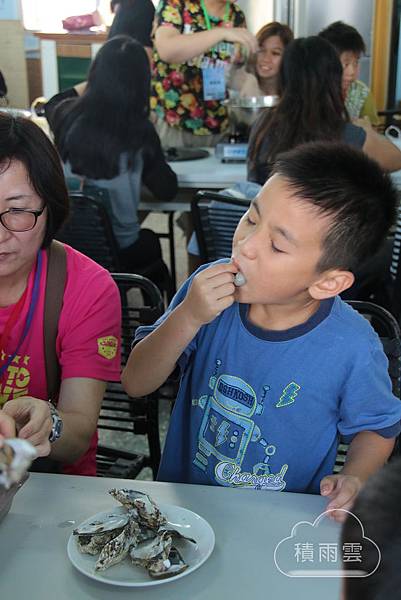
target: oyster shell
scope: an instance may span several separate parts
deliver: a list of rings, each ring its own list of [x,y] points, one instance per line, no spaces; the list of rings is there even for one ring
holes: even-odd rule
[[[122,561],[128,554],[130,546],[136,544],[138,530],[139,530],[138,524],[131,518],[128,523],[121,533],[103,546],[95,566],[95,570],[104,570],[113,565]]]
[[[26,440],[15,438],[3,440],[0,450],[0,485],[3,485],[8,490],[13,483],[19,482],[37,455],[37,453],[33,445]]]
[[[148,540],[132,547],[130,551],[130,555],[133,562],[137,565],[144,566],[146,569],[150,563],[155,560],[164,560],[168,557],[172,543],[172,539],[168,532],[164,531],[156,536],[153,540]]]
[[[125,488],[119,489],[113,488],[109,490],[109,494],[111,495],[124,506],[128,509],[133,509],[135,506],[134,501],[137,499],[141,499],[145,498],[149,499],[149,496],[143,492]]]
[[[116,537],[121,533],[122,529],[117,529],[109,533],[105,533],[90,535],[78,535],[77,544],[80,552],[92,555],[96,555],[100,553],[103,547],[111,540]]]
[[[187,569],[188,567],[177,548],[171,547],[168,558],[164,560],[157,560],[151,563],[148,567],[148,572],[151,577],[155,579],[163,579],[177,575]]]
[[[180,539],[186,541],[188,541],[194,544],[197,544],[196,540],[192,538],[188,537],[181,533],[181,531],[170,526],[170,524],[165,525],[159,528],[159,533],[163,532],[167,532],[172,538]]]
[[[148,494],[138,491],[124,488],[119,490],[114,488],[109,491],[110,494],[124,506],[129,509],[136,509],[138,516],[138,523],[156,531],[162,524],[168,523],[166,517],[162,514],[157,505]]]
[[[73,535],[84,536],[91,536],[111,532],[123,528],[128,524],[130,517],[129,513],[119,513],[110,511],[110,512],[99,520],[95,520],[85,523],[74,530],[73,531]]]

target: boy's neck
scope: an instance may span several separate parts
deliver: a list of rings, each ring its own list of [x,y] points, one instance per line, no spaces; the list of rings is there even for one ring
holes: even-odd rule
[[[250,305],[248,314],[248,318],[251,323],[263,329],[269,330],[284,331],[304,323],[314,314],[316,313],[320,305],[320,300],[311,299],[302,305],[297,306],[291,305],[276,305],[254,304]]]

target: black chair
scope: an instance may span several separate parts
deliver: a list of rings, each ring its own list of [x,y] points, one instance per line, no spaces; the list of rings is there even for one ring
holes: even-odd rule
[[[85,192],[70,192],[70,215],[57,236],[58,240],[68,244],[91,258],[111,272],[123,272],[128,270],[122,266],[119,256],[119,248],[113,230],[109,214],[106,207],[109,201],[108,190],[91,186],[85,186]],[[161,259],[141,268],[135,268],[135,273],[150,278],[157,272],[163,272],[163,289],[166,293],[167,298],[169,302],[174,294],[173,284],[167,267]]]
[[[144,467],[150,467],[155,479],[159,465],[161,453],[159,433],[158,404],[159,394],[155,392],[143,398],[130,398],[123,389],[121,383],[108,383],[102,405],[97,429],[115,432],[124,432],[133,436],[140,435],[146,435],[149,449],[148,454],[137,454],[128,451],[121,447],[116,448],[99,444],[97,452],[97,472],[99,476],[126,478],[135,478]],[[126,364],[131,348],[131,344],[134,332],[139,325],[150,325],[163,313],[164,307],[160,292],[156,286],[149,280],[139,275],[127,274],[111,274],[119,289],[122,303],[122,354],[121,358],[122,368]]]
[[[111,224],[109,216],[101,201],[94,197],[79,192],[69,193],[70,203],[70,214],[68,219],[58,234],[57,239],[62,242],[66,243],[89,257],[107,269],[112,272],[123,272],[118,255],[118,247]]]
[[[250,200],[241,200],[227,195],[223,195],[211,192],[200,191],[196,194],[191,204],[191,210],[194,224],[194,228],[197,238],[199,247],[200,257],[204,263],[213,261],[222,258],[227,258],[231,257],[233,235],[240,219],[248,209],[250,204]]]
[[[401,378],[401,335],[400,328],[397,321],[391,313],[382,307],[371,302],[355,301],[349,300],[347,303],[369,320],[371,324],[380,337],[386,355],[389,363],[388,369],[392,384],[392,391],[397,398],[401,398],[400,382]],[[349,445],[340,440],[334,470],[335,473],[339,472],[344,464]],[[399,454],[399,439],[397,438],[396,444],[391,457]]]

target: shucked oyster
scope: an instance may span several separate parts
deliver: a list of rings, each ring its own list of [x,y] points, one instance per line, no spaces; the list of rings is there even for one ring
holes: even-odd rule
[[[30,442],[22,439],[13,438],[4,440],[0,449],[0,486],[2,485],[8,490],[13,483],[19,482],[37,455],[37,452]]]

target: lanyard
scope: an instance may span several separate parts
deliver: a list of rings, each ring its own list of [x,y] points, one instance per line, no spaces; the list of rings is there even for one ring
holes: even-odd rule
[[[38,254],[36,273],[33,286],[32,299],[29,308],[28,313],[23,331],[16,348],[14,352],[10,354],[5,362],[0,369],[0,379],[16,355],[28,332],[31,325],[35,309],[38,301],[39,293],[39,287],[42,268],[42,253],[40,250]],[[6,342],[10,332],[14,324],[17,319],[25,301],[27,294],[27,288],[14,308],[5,326],[1,339],[1,343]]]
[[[207,29],[210,30],[212,29],[210,18],[205,5],[204,0],[200,0],[200,2],[203,12],[206,25]],[[227,0],[226,3],[225,12],[223,20],[226,24],[228,22],[229,16],[230,4],[229,0]]]

